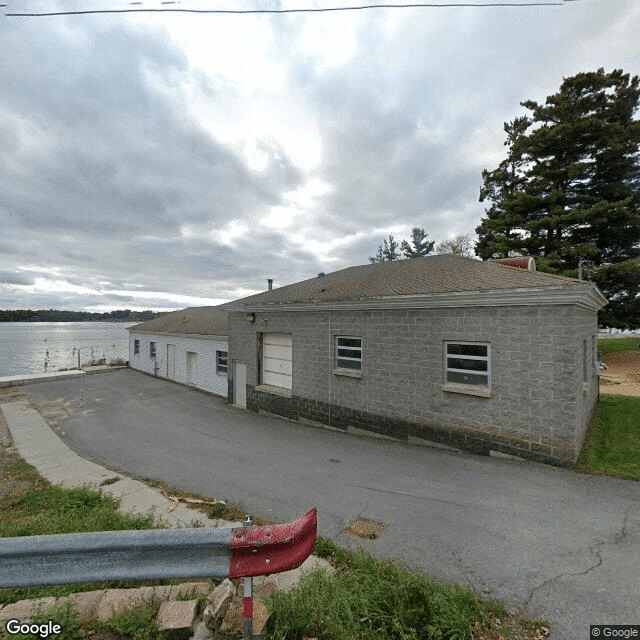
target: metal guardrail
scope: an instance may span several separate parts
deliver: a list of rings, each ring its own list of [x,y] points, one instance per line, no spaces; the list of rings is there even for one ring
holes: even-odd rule
[[[164,529],[47,535],[8,538],[0,538],[0,588],[41,586],[93,582],[207,577],[221,579],[267,575],[296,568],[311,554],[315,543],[317,527],[317,511],[313,509],[298,520],[287,524],[235,528]]]

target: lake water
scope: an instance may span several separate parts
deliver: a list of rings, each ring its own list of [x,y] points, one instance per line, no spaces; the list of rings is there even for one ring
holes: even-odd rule
[[[128,361],[128,327],[138,323],[116,322],[0,322],[0,376],[42,373],[78,366],[78,350],[81,364],[85,365],[92,360],[105,358],[108,365],[112,360],[121,358]]]

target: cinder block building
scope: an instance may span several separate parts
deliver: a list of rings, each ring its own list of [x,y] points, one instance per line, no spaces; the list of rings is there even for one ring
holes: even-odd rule
[[[571,465],[577,459],[597,397],[596,354],[597,312],[608,301],[593,283],[445,254],[393,262],[352,267],[279,288],[224,305],[229,314],[228,335],[228,401],[255,411],[279,415],[301,423],[386,437],[417,444],[439,444],[484,454],[495,451],[554,464]]]

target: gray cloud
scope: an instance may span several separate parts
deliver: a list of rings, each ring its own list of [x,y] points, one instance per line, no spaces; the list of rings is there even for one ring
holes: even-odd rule
[[[33,285],[35,281],[34,277],[30,275],[25,274],[18,272],[14,272],[3,270],[0,273],[0,284],[23,285]]]
[[[492,168],[504,154],[502,123],[522,113],[521,99],[543,100],[568,75],[602,66],[640,72],[640,45],[634,30],[640,18],[640,7],[633,0],[569,3],[559,8],[418,10],[361,12],[355,19],[357,39],[351,56],[345,62],[328,64],[323,56],[334,46],[329,39],[314,52],[305,40],[316,24],[337,30],[345,16],[294,16],[260,19],[272,36],[268,51],[252,49],[250,21],[239,23],[238,38],[246,38],[246,71],[262,55],[284,72],[283,86],[273,94],[279,109],[288,104],[315,122],[321,145],[320,163],[307,174],[288,155],[286,141],[269,131],[256,144],[264,165],[260,170],[250,167],[237,149],[222,142],[226,132],[214,115],[240,109],[245,99],[241,78],[193,68],[178,42],[156,25],[139,26],[124,18],[33,20],[4,20],[0,107],[0,307],[168,306],[172,294],[230,300],[239,291],[264,289],[267,276],[283,284],[368,260],[390,228],[399,240],[415,224],[425,227],[434,240],[475,229],[484,210],[478,200],[482,168]],[[288,228],[267,228],[260,221],[310,178],[318,178],[329,188],[295,219],[296,242]],[[67,281],[70,292],[46,293],[29,287],[37,276]],[[195,92],[212,110],[207,129],[195,119],[190,103]],[[319,257],[304,240],[333,243],[327,259]],[[234,221],[247,228],[230,238],[222,233]],[[245,123],[248,138],[255,137],[253,121]],[[96,292],[86,295],[73,292],[75,286]],[[149,292],[147,299],[131,295],[127,291]],[[57,275],[43,275],[42,268],[54,269]]]

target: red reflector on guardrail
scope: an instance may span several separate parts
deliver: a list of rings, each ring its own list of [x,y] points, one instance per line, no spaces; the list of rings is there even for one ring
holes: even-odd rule
[[[317,511],[315,507],[298,520],[290,523],[265,526],[257,526],[234,529],[230,543],[232,555],[229,578],[249,577],[272,574],[296,568],[312,553],[317,535]]]

